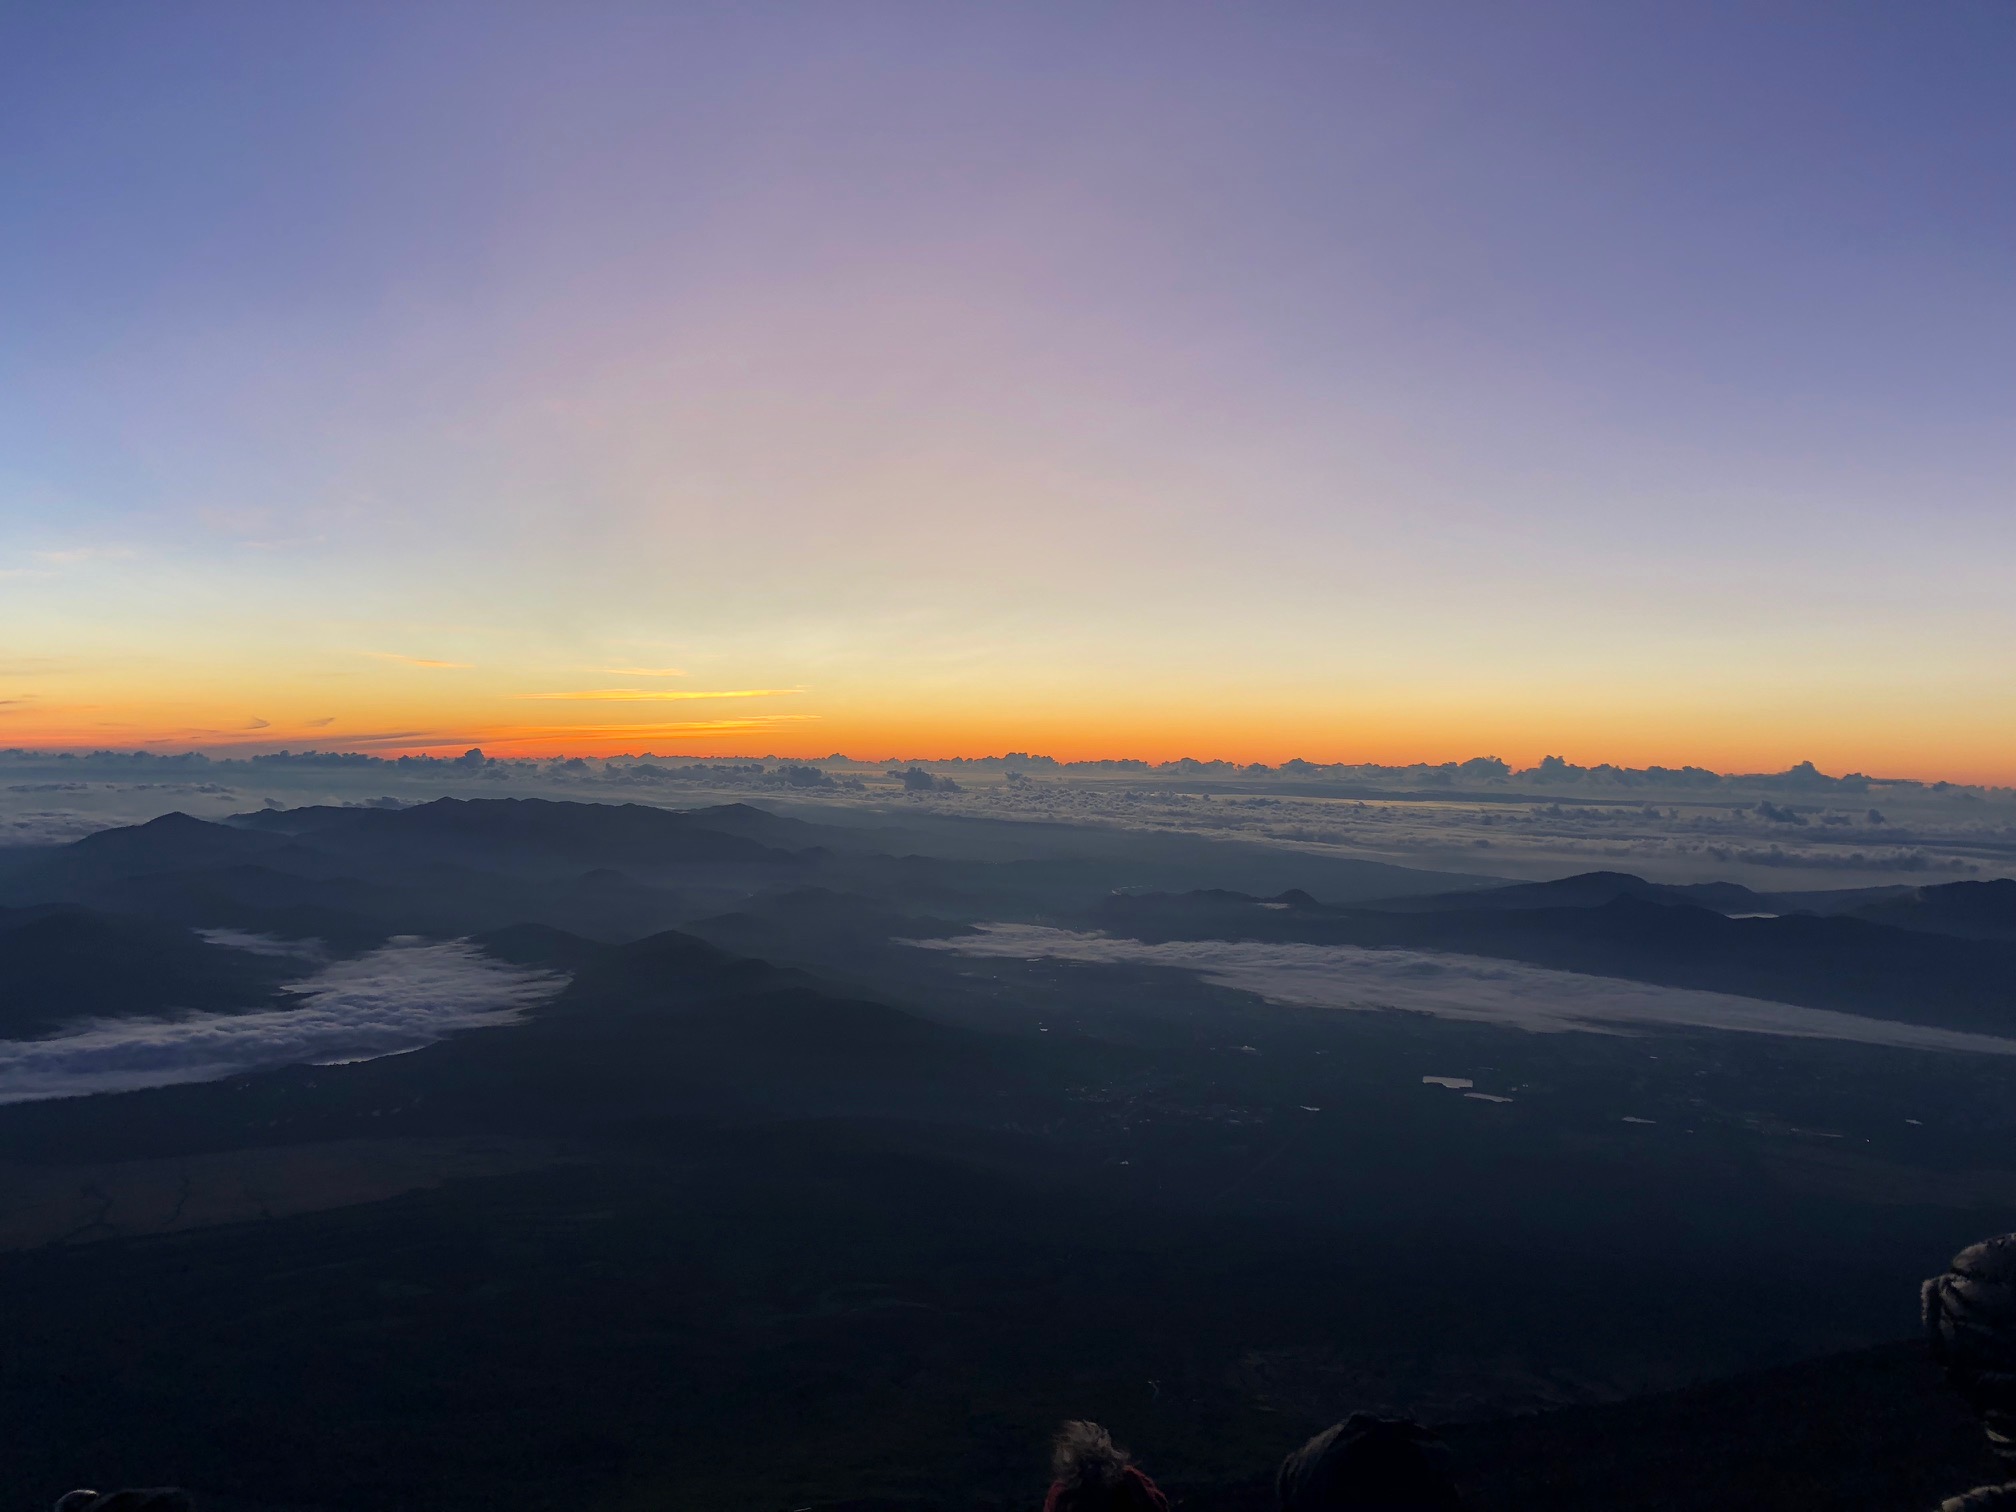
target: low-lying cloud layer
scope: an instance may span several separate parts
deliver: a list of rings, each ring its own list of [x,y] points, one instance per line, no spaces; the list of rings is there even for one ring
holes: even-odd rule
[[[687,807],[740,800],[1201,835],[1457,872],[1532,879],[1595,869],[1629,870],[1659,881],[1729,880],[1776,890],[2016,876],[2016,790],[1834,778],[1803,770],[1752,778],[1646,773],[1601,774],[1574,768],[1506,775],[1434,771],[1418,782],[1403,771],[1248,771],[1174,762],[1161,769],[990,763],[861,765],[844,761],[623,759],[499,760],[475,751],[447,760],[304,752],[233,760],[105,754],[76,757],[0,750],[0,864],[8,847],[57,843],[177,809],[211,820],[266,806],[336,803],[402,804],[449,796],[533,796]]]
[[[1285,1003],[1353,1011],[1396,1010],[1542,1032],[1619,1032],[1652,1026],[1708,1029],[1938,1051],[2016,1055],[2016,1039],[1883,1020],[1744,997],[1565,972],[1465,955],[1284,943],[1196,941],[1153,943],[1038,926],[986,925],[978,935],[910,943],[975,956],[1163,967],[1189,971],[1215,984]]]
[[[358,958],[333,962],[287,990],[299,1006],[234,1015],[200,1014],[179,1019],[107,1020],[42,1040],[0,1042],[0,1104],[214,1079],[277,1065],[355,1061],[419,1048],[457,1030],[506,1024],[558,991],[563,978],[503,964],[464,942],[425,942],[407,939],[395,941]]]

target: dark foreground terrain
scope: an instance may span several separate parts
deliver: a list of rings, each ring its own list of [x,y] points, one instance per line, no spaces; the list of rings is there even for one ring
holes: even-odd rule
[[[0,967],[25,1005],[1,1057],[0,1274],[1,1485],[26,1509],[77,1483],[186,1483],[229,1508],[1009,1508],[1039,1502],[1046,1435],[1067,1415],[1105,1420],[1190,1507],[1260,1507],[1265,1467],[1307,1433],[1358,1407],[1408,1411],[1444,1425],[1480,1507],[1926,1507],[1988,1473],[1976,1434],[1911,1344],[1918,1281],[1969,1240],[2016,1226],[2016,1055],[1656,1022],[1537,1033],[1494,1017],[1298,1006],[1169,965],[966,954],[976,927],[1010,925],[1142,941],[1365,949],[1563,971],[1563,988],[1714,989],[1911,1028],[2016,1038],[2000,894],[1665,895],[1627,877],[1535,890],[1231,844],[990,829],[922,836],[813,825],[740,806],[695,812],[505,802],[263,814],[234,827],[162,820],[0,866]],[[509,981],[518,1007],[428,1030],[427,1007],[474,982]],[[80,1011],[62,993],[64,950],[95,985]],[[1928,960],[1939,989],[1914,998],[1904,968]]]
[[[1511,1385],[1572,1404],[1448,1428],[1461,1479],[1482,1508],[1924,1507],[1989,1473],[1979,1433],[1912,1343],[1842,1354],[1613,1405],[1572,1405],[1576,1381],[1529,1374],[1478,1298],[1441,1301],[1464,1272],[1504,1268],[1509,1257],[1473,1244],[1451,1268],[1377,1255],[1092,1208],[958,1162],[895,1152],[870,1128],[800,1127],[753,1140],[704,1139],[635,1152],[633,1166],[465,1179],[377,1204],[213,1230],[15,1254],[0,1268],[9,1301],[6,1479],[23,1509],[72,1481],[182,1481],[233,1507],[306,1508],[432,1506],[1024,1507],[1036,1504],[1044,1437],[1060,1416],[1090,1412],[1113,1424],[1189,1507],[1264,1508],[1258,1472],[1332,1413],[1390,1396],[1422,1354],[1460,1363],[1482,1344]],[[1550,1330],[1631,1331],[1643,1276],[1603,1265],[1587,1276],[1589,1308],[1520,1320]]]

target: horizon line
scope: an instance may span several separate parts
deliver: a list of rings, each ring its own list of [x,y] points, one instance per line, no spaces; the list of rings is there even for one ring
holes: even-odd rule
[[[32,759],[294,764],[549,765],[558,762],[776,763],[814,767],[835,764],[867,768],[940,766],[1134,773],[1149,776],[1295,777],[1307,773],[1463,776],[1479,782],[1500,782],[1524,778],[1569,782],[1613,776],[1687,783],[1804,780],[1818,785],[1861,784],[1997,792],[2016,791],[2016,783],[1879,775],[1856,770],[1832,775],[1810,760],[1795,761],[1779,771],[1725,771],[1694,764],[1633,767],[1607,761],[1584,765],[1551,754],[1522,769],[1495,756],[1401,763],[1318,761],[1296,756],[1275,764],[1183,756],[1157,762],[1137,757],[1056,758],[1039,753],[1010,751],[982,756],[908,756],[857,757],[838,752],[816,755],[626,752],[489,755],[477,744],[443,740],[386,752],[350,749],[273,747],[270,743],[241,743],[168,751],[106,746],[13,746],[0,749],[0,761]]]

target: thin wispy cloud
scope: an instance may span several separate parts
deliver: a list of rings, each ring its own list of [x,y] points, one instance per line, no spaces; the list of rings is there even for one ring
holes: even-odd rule
[[[419,668],[439,670],[468,670],[474,664],[409,656],[404,654],[374,651],[363,653],[372,658]]]
[[[282,521],[273,510],[262,508],[236,508],[204,507],[197,510],[197,517],[205,527],[216,533],[233,538],[229,543],[236,547],[254,550],[277,550],[323,543],[328,538],[320,533],[300,535],[275,534]]]
[[[631,677],[683,677],[688,675],[685,669],[674,667],[651,668],[639,667],[617,667],[605,669],[607,675]]]
[[[0,848],[23,846],[47,846],[67,843],[122,822],[119,817],[73,809],[45,810],[0,813]]]
[[[530,743],[549,744],[571,740],[600,742],[642,740],[685,739],[762,734],[817,719],[811,715],[779,714],[752,718],[697,721],[603,725],[561,725],[524,727],[502,732],[486,732],[482,739],[486,747]]]
[[[70,566],[96,560],[124,560],[136,555],[131,547],[120,545],[85,545],[69,548],[40,551],[33,554],[36,561],[54,567]]]
[[[518,697],[536,701],[579,701],[662,702],[762,698],[799,695],[806,691],[801,688],[777,689],[699,690],[667,690],[624,688],[602,689],[523,694]]]
[[[460,743],[465,745],[469,743],[466,737],[443,736],[438,730],[410,730],[406,731],[380,731],[344,736],[345,748],[365,748],[378,746],[417,747],[429,743],[445,745]]]
[[[255,932],[220,927],[199,929],[195,931],[206,942],[219,947],[233,949],[254,955],[279,959],[297,959],[319,965],[327,965],[328,953],[319,941],[288,940]]]
[[[324,534],[304,536],[266,539],[242,539],[231,543],[239,548],[250,551],[282,551],[324,544],[329,539]]]
[[[125,560],[135,555],[130,548],[114,546],[99,547],[81,546],[72,548],[38,551],[30,554],[31,565],[0,568],[0,578],[16,579],[53,577],[68,569],[96,561]]]
[[[31,553],[32,566],[12,566],[0,569],[0,579],[50,578],[65,569],[93,561],[128,559],[136,555],[132,548],[120,545],[104,545],[45,550]]]
[[[251,726],[228,729],[185,727],[165,737],[143,736],[133,732],[118,736],[122,744],[150,747],[182,747],[214,750],[222,746],[262,747],[276,737],[245,739]],[[465,748],[482,737],[456,732],[422,729],[399,731],[368,731],[343,735],[344,749],[363,751],[374,747],[391,746],[403,749],[419,749],[432,746]],[[287,728],[322,729],[338,722],[333,718],[288,723]],[[92,739],[105,739],[104,734],[93,734]]]

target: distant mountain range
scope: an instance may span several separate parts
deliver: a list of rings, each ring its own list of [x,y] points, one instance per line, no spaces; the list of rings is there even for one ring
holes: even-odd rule
[[[1852,917],[1904,928],[1970,938],[2016,940],[2016,880],[1967,881],[1927,886],[1887,886],[1837,890],[1760,892],[1731,883],[1657,884],[1627,873],[1596,871],[1555,880],[1387,900],[1371,905],[1385,911],[1410,912],[1493,909],[1590,908],[1625,900],[1697,907],[1736,917],[1803,914]]]
[[[298,963],[212,946],[186,929],[151,919],[62,905],[0,910],[0,1038],[23,1038],[46,1034],[76,1020],[122,1016],[136,1011],[136,1005],[197,1007],[224,1011],[273,1005],[277,986],[299,973]]]
[[[1218,862],[1289,875],[1299,864],[1202,842],[1152,841],[1122,848],[1126,857],[955,859],[900,853],[907,836],[795,820],[740,803],[693,810],[526,799],[442,799],[406,808],[320,807],[253,812],[219,824],[172,813],[143,824],[101,831],[66,845],[1,853],[0,920],[0,968],[17,986],[0,1011],[0,1035],[43,1033],[65,1020],[194,1011],[233,1011],[264,1004],[285,971],[271,959],[249,963],[189,935],[190,929],[223,929],[356,951],[399,935],[458,937],[533,924],[606,944],[629,941],[731,912],[752,901],[823,888],[895,918],[925,906],[970,919],[1052,908],[1061,896],[1085,904],[1139,875],[1196,876]],[[1317,884],[1367,898],[1400,886],[1438,887],[1463,879],[1368,862],[1313,860],[1298,867]]]
[[[1389,911],[1439,912],[1454,909],[1489,909],[1582,908],[1603,906],[1624,899],[1704,908],[1727,915],[1751,915],[1797,913],[1835,914],[1853,911],[1872,903],[1890,900],[1913,891],[1903,886],[1804,892],[1760,892],[1732,883],[1658,884],[1625,872],[1595,871],[1544,882],[1524,883],[1381,901],[1371,905]]]

